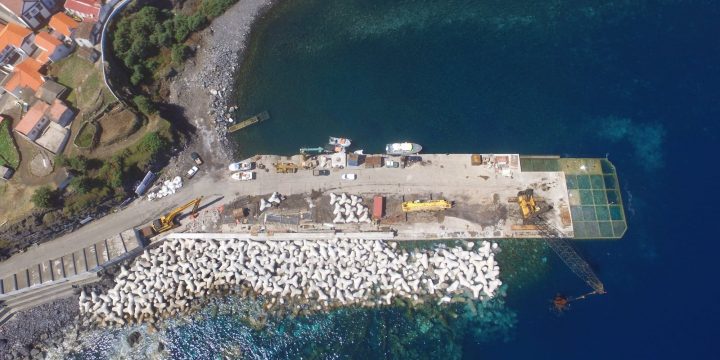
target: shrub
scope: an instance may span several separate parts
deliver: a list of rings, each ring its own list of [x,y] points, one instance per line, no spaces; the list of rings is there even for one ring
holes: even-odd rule
[[[138,144],[138,150],[144,152],[148,153],[152,156],[167,147],[167,143],[164,138],[160,136],[158,132],[151,132],[146,134],[145,134]]]
[[[115,155],[110,159],[104,162],[98,173],[100,177],[106,181],[107,185],[113,188],[119,188],[123,186],[123,155]]]
[[[183,63],[183,62],[188,56],[190,51],[189,47],[183,44],[177,44],[172,47],[171,57],[172,61],[175,65],[179,65]]]
[[[133,98],[133,101],[140,111],[145,114],[148,115],[154,114],[157,110],[155,104],[150,101],[146,96],[142,95],[138,95]]]
[[[91,185],[89,179],[84,176],[78,176],[76,177],[75,177],[71,180],[70,185],[78,194],[84,194],[90,191],[91,189]]]
[[[37,207],[44,208],[53,208],[56,204],[56,192],[48,186],[43,186],[37,189],[36,189],[31,198],[32,203]]]

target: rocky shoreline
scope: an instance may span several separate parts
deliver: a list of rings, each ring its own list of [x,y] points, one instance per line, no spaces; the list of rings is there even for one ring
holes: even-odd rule
[[[212,156],[209,163],[225,163],[232,158],[232,147],[226,137],[228,122],[236,108],[230,103],[236,74],[244,55],[252,24],[269,9],[277,1],[269,0],[241,0],[222,15],[214,20],[212,24],[198,34],[199,41],[193,58],[186,63],[184,68],[169,85],[170,93],[168,99],[169,103],[180,107],[185,117],[197,130],[190,148]]]
[[[213,20],[212,24],[196,35],[198,41],[195,56],[188,60],[184,68],[169,84],[170,94],[167,101],[174,106],[178,106],[183,114],[196,129],[196,133],[186,151],[201,151],[206,154],[210,164],[226,163],[232,156],[232,146],[225,137],[229,118],[234,110],[229,103],[234,85],[234,78],[246,48],[252,24],[276,2],[272,0],[240,0],[221,16]],[[77,336],[81,329],[77,296],[71,296],[19,312],[0,327],[0,359],[45,358],[47,349],[56,348],[65,340]]]

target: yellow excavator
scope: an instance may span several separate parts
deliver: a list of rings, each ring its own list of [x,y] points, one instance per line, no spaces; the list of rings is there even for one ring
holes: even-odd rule
[[[540,208],[536,203],[532,189],[526,189],[526,190],[518,192],[517,201],[521,209],[523,219],[529,219],[533,215],[539,212]]]
[[[203,197],[201,196],[173,210],[167,214],[153,221],[151,225],[154,235],[156,235],[169,230],[177,226],[175,221],[176,217],[186,209],[191,206],[193,207],[191,214],[193,217],[196,213],[200,203]]]

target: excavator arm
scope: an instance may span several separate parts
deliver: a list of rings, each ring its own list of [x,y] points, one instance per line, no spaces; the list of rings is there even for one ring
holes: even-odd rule
[[[165,215],[154,221],[153,220],[152,226],[156,233],[159,233],[167,231],[175,227],[175,218],[180,214],[186,209],[191,206],[193,207],[191,214],[195,214],[203,197],[201,196],[173,210],[169,213]]]

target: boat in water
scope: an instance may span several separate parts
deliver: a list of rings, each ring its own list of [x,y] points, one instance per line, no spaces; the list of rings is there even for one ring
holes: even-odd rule
[[[406,155],[415,154],[421,151],[423,147],[418,144],[406,142],[400,143],[394,143],[386,145],[386,153],[390,155]]]
[[[241,172],[232,173],[231,178],[235,180],[244,181],[253,180],[255,177],[255,172],[249,171],[245,171]]]
[[[351,144],[351,140],[346,138],[330,137],[329,138],[329,142],[327,142],[331,145],[345,147],[349,147]]]

